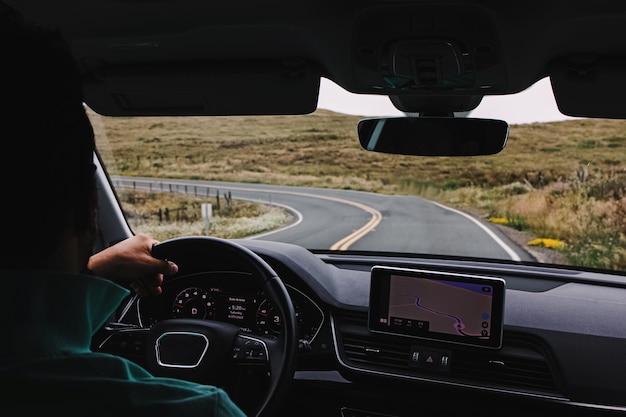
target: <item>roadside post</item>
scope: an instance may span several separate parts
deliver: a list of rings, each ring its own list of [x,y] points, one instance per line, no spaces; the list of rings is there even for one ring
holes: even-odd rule
[[[209,237],[210,219],[211,221],[212,211],[212,207],[211,203],[202,203],[201,207],[202,217],[203,220],[205,225],[205,235]]]

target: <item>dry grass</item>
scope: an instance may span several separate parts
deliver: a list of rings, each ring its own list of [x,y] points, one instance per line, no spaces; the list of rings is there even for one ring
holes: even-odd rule
[[[115,159],[105,153],[106,166],[119,175],[232,181],[352,189],[378,192],[418,195],[457,207],[480,212],[485,216],[508,218],[510,226],[528,231],[538,238],[555,239],[566,243],[562,250],[572,264],[626,270],[626,166],[624,160],[626,149],[626,121],[585,119],[559,122],[512,125],[506,148],[499,155],[469,158],[421,158],[370,153],[360,149],[355,125],[362,118],[320,110],[312,114],[300,116],[128,118],[91,116],[99,136],[99,148],[111,147],[115,152]]]
[[[240,238],[272,230],[292,221],[292,216],[284,210],[273,206],[233,199],[229,205],[222,196],[219,202],[215,196],[208,199],[204,197],[198,197],[177,193],[160,193],[125,190],[119,190],[126,217],[135,231],[149,234],[159,240],[163,240],[184,235],[191,236],[208,235],[224,238]],[[211,203],[213,210],[211,218],[208,223],[202,218],[201,209],[201,203]]]

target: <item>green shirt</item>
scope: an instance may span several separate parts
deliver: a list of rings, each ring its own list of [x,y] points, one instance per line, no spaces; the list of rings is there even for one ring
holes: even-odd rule
[[[129,360],[110,354],[92,352],[90,348],[92,336],[106,321],[128,294],[127,290],[108,280],[90,276],[57,274],[38,271],[0,271],[0,279],[2,283],[0,325],[0,408],[5,416],[8,410],[25,416],[29,412],[44,412],[48,415],[79,416],[204,416],[245,417],[244,413],[236,406],[221,388],[170,378],[154,377],[148,371]]]

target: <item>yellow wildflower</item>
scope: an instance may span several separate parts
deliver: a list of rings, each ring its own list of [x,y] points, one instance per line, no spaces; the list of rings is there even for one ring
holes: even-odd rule
[[[529,242],[528,243],[529,246],[541,246],[546,248],[555,249],[562,248],[565,244],[565,243],[561,241],[556,239],[546,238],[536,238]]]

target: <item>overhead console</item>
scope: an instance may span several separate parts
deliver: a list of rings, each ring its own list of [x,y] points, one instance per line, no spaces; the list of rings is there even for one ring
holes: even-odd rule
[[[473,7],[462,8],[457,5],[452,9],[435,6],[430,7],[405,5],[374,8],[364,12],[355,21],[353,43],[353,71],[356,83],[361,90],[379,94],[384,93],[389,95],[420,94],[455,96],[463,95],[478,96],[497,93],[505,87],[506,75],[494,23],[484,10]]]

